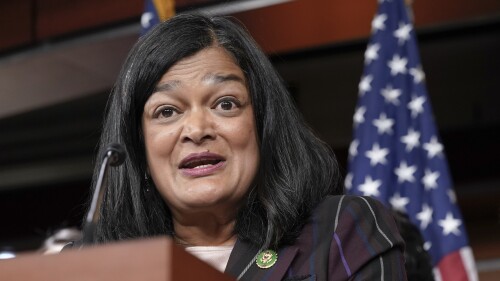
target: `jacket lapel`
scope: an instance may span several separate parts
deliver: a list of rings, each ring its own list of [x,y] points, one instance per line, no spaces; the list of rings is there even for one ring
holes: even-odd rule
[[[236,242],[234,247],[231,253],[226,267],[225,272],[231,275],[236,278],[240,276],[240,275],[252,261],[253,261],[259,250],[259,249],[246,242],[243,242],[238,239]],[[246,280],[245,278],[241,280]]]
[[[282,279],[295,257],[298,251],[298,247],[292,246],[282,248],[278,253],[278,259],[275,265],[267,269],[262,269],[257,266],[255,260],[256,256],[259,251],[259,249],[253,246],[248,243],[237,240],[234,248],[230,256],[225,272],[228,273],[236,278],[240,276],[243,271],[248,267],[247,271],[241,276],[240,280],[249,281],[278,281]]]
[[[262,279],[254,279],[256,280],[260,280],[277,281],[282,280],[285,274],[290,267],[292,262],[294,259],[298,251],[298,246],[290,246],[284,248],[279,251],[278,255],[278,259],[275,265],[268,269],[259,269],[262,271],[268,271]]]

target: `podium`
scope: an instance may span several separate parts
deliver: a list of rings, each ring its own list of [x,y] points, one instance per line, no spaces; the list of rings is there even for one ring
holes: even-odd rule
[[[183,281],[200,280],[209,281],[213,280],[222,281],[234,281],[235,279],[220,272],[189,254],[175,244],[167,236],[153,239],[120,242],[99,246],[90,247],[79,250],[70,250],[54,255],[25,254],[13,259],[0,261],[0,280],[5,281],[104,281]]]

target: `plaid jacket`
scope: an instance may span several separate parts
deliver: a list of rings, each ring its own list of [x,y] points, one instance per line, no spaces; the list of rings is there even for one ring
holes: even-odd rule
[[[226,273],[245,281],[310,280],[392,280],[406,280],[403,255],[404,244],[390,212],[377,200],[367,197],[349,196],[329,196],[315,210],[308,223],[303,229],[295,244],[278,250],[278,259],[275,265],[267,269],[261,269],[256,265],[255,258],[259,250],[247,243],[238,240],[232,252],[226,268]]]

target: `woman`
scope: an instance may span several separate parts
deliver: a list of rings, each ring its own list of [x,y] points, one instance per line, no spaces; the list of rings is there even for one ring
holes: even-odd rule
[[[403,245],[392,218],[380,204],[370,198],[335,196],[343,193],[337,163],[331,150],[312,133],[301,118],[281,80],[265,56],[241,27],[224,18],[182,14],[157,26],[134,46],[127,58],[109,101],[100,146],[100,154],[109,143],[122,143],[129,154],[123,166],[109,171],[108,188],[95,235],[98,243],[168,234],[179,245],[217,268],[243,280],[319,280],[376,279],[405,280],[402,252]]]

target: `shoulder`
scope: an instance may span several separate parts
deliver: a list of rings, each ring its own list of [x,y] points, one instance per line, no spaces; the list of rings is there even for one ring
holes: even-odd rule
[[[371,214],[373,217],[379,215],[385,216],[387,215],[392,216],[387,208],[379,201],[371,197],[362,196],[346,195],[337,195],[333,196],[328,196],[315,208],[315,213],[324,213],[335,214],[340,215],[346,212],[354,214],[355,213],[362,213]]]
[[[405,280],[403,255],[404,243],[399,233],[392,213],[378,200],[370,197],[356,196],[335,196],[326,198],[318,207],[316,215],[322,217],[323,223],[329,223],[330,233],[333,237],[330,244],[329,255],[329,276],[340,276],[347,273],[346,278],[355,276],[363,280],[371,280],[377,276],[385,275],[387,280]],[[329,216],[329,211],[334,215]]]
[[[389,209],[376,199],[370,197],[346,195],[339,195],[335,196],[328,196],[317,207],[314,215],[317,221],[328,224],[331,231],[336,233],[340,237],[364,236],[377,239],[382,244],[392,247],[396,244],[402,244],[402,240],[400,236],[393,216]]]

